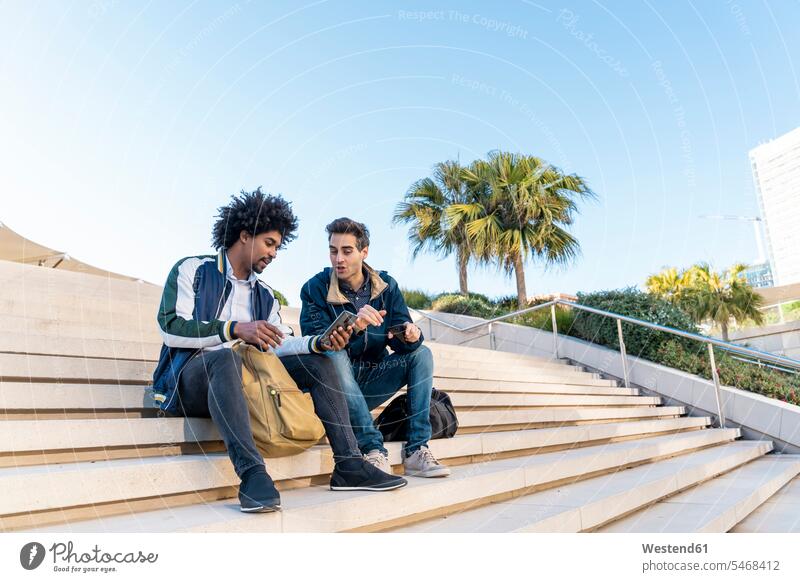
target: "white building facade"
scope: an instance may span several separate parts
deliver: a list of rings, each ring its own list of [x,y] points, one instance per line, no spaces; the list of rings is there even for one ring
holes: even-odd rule
[[[800,127],[771,141],[758,146],[749,152],[753,175],[765,232],[769,259],[774,285],[778,286],[800,282]]]

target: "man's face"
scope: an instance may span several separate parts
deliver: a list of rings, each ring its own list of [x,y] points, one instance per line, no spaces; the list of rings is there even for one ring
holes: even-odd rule
[[[356,236],[348,233],[344,234],[335,234],[330,235],[329,244],[329,254],[332,267],[336,272],[338,279],[347,280],[351,278],[362,270],[362,265],[368,254],[368,246],[362,250],[358,251]]]
[[[249,258],[252,270],[257,274],[261,274],[268,264],[270,264],[276,257],[278,248],[280,247],[282,240],[282,235],[276,230],[261,233],[255,236],[251,236],[245,232],[244,236],[245,255]]]

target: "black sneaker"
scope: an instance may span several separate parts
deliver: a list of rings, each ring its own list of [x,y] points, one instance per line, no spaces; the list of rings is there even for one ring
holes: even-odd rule
[[[349,459],[336,463],[330,482],[330,489],[336,491],[352,491],[356,490],[373,491],[385,491],[397,489],[407,485],[407,480],[399,476],[387,474],[363,459]]]
[[[262,465],[257,465],[245,471],[242,477],[242,481],[239,488],[240,511],[252,513],[274,512],[281,509],[280,495],[274,485],[273,481]]]

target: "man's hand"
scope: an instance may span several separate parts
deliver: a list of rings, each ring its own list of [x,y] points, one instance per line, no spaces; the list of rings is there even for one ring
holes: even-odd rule
[[[381,310],[379,311],[369,305],[365,305],[358,311],[357,316],[358,316],[354,326],[358,331],[362,331],[370,325],[378,326],[383,323],[383,319],[386,314],[386,310]]]
[[[349,325],[346,329],[340,326],[334,330],[328,338],[322,338],[320,342],[323,348],[327,351],[340,351],[346,347],[353,331],[353,326]]]
[[[284,335],[277,327],[263,320],[252,322],[237,322],[234,327],[233,336],[242,340],[249,344],[259,347],[263,350],[268,347],[277,348],[282,342]]]
[[[404,340],[409,343],[414,343],[420,338],[421,332],[420,328],[414,324],[409,322],[405,322],[405,327]],[[387,336],[390,340],[393,336],[392,333],[388,332]]]

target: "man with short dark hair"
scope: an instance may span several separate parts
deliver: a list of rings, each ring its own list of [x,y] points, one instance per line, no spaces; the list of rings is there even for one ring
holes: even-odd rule
[[[318,334],[333,322],[344,309],[358,315],[353,335],[349,337],[346,350],[332,351],[326,354],[335,364],[339,384],[345,390],[351,422],[361,451],[370,463],[391,475],[392,470],[380,431],[374,426],[370,412],[393,396],[399,389],[406,385],[409,408],[408,436],[403,451],[403,462],[406,475],[425,477],[443,477],[451,472],[434,457],[428,446],[431,435],[430,413],[433,367],[432,353],[423,343],[421,331],[411,320],[404,298],[395,280],[384,271],[375,271],[364,262],[369,253],[369,231],[365,225],[348,218],[340,218],[327,225],[331,266],[310,279],[301,290],[302,307],[300,321],[303,334]],[[393,353],[387,353],[387,345]]]
[[[240,509],[245,512],[265,512],[280,509],[280,496],[265,468],[264,461],[254,442],[241,377],[241,358],[231,347],[237,339],[275,353],[300,388],[311,393],[316,413],[321,419],[334,455],[335,464],[330,487],[335,490],[391,490],[406,485],[405,480],[387,476],[363,460],[349,423],[347,405],[332,362],[322,353],[344,349],[352,330],[340,328],[323,340],[320,334],[298,337],[281,320],[280,307],[272,289],[257,277],[276,257],[278,249],[294,238],[298,223],[288,202],[279,196],[266,195],[259,189],[253,192],[243,192],[227,206],[219,209],[219,218],[213,228],[213,243],[219,254],[187,257],[178,261],[172,269],[165,285],[158,315],[158,322],[164,343],[153,381],[155,399],[160,403],[161,415],[210,417],[218,429],[241,483],[239,490]]]

